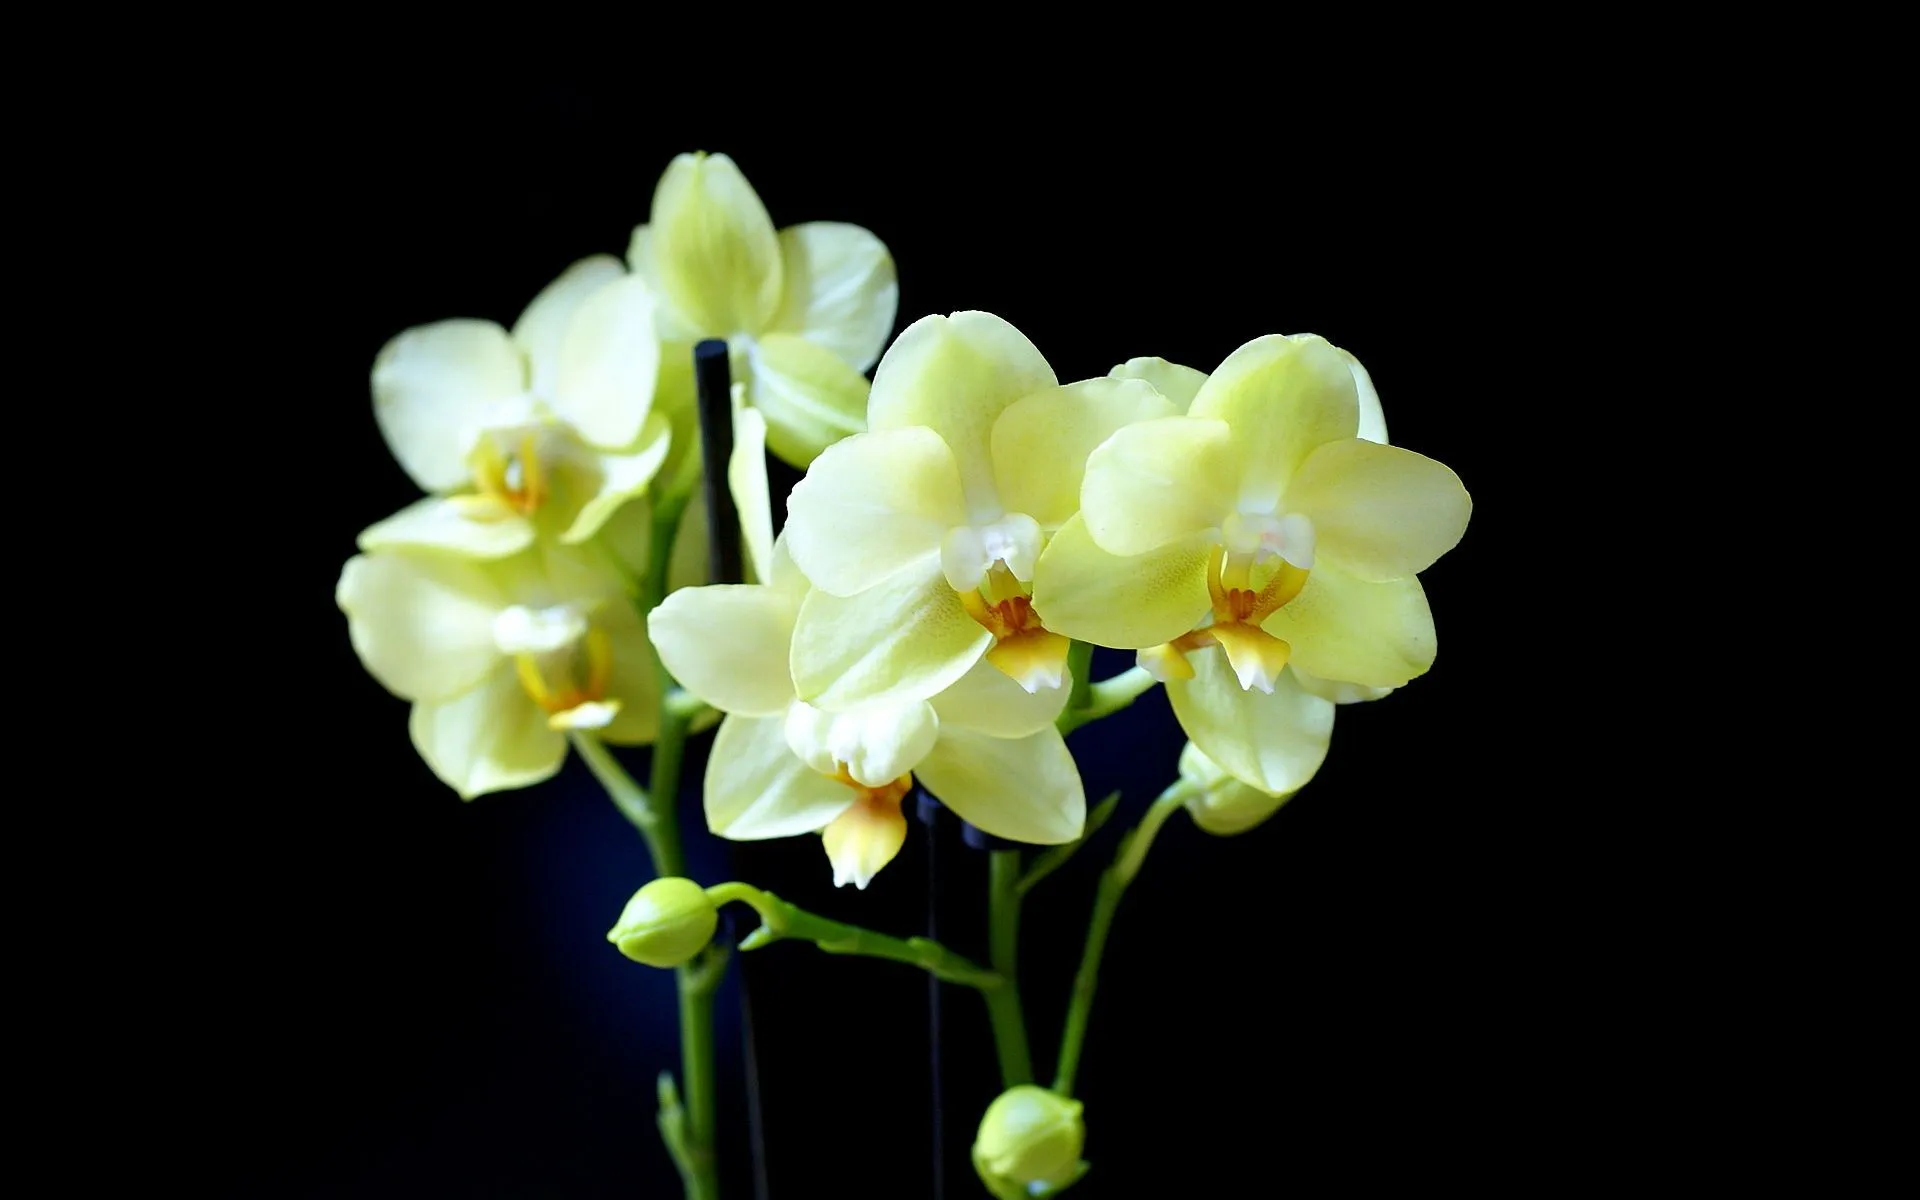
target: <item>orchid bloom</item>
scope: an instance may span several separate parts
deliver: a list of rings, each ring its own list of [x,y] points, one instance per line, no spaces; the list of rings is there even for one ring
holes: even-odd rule
[[[1086,466],[1080,515],[1054,537],[1036,572],[1035,599],[1055,629],[1098,644],[1140,649],[1142,663],[1166,680],[1193,678],[1195,651],[1218,646],[1241,689],[1272,690],[1289,662],[1312,675],[1371,688],[1394,688],[1423,673],[1433,661],[1435,637],[1424,593],[1414,576],[1460,540],[1472,505],[1454,472],[1429,458],[1360,436],[1363,394],[1373,389],[1356,362],[1318,337],[1275,335],[1243,345],[1195,389],[1185,414],[1122,428],[1092,453]],[[1374,396],[1368,433],[1386,436]]]
[[[930,701],[876,702],[838,712],[825,712],[796,696],[789,669],[798,618],[808,597],[808,582],[794,566],[783,539],[775,544],[767,584],[715,585],[676,592],[649,615],[648,628],[661,660],[687,690],[726,714],[710,754],[704,788],[707,825],[717,835],[745,841],[820,832],[837,882],[864,888],[904,844],[907,823],[900,807],[916,778],[965,820],[998,837],[1051,845],[1079,837],[1085,818],[1084,792],[1074,761],[1054,723],[1068,696],[1065,687],[1030,694],[984,663]]]
[[[776,232],[761,200],[728,155],[700,153],[676,156],[655,187],[649,223],[635,229],[628,255],[632,270],[652,288],[658,301],[657,330],[667,344],[661,383],[671,405],[691,415],[691,376],[685,370],[693,343],[705,338],[724,339],[731,345],[734,377],[748,382],[747,402],[767,418],[769,449],[795,466],[804,467],[825,447],[860,429],[869,386],[863,374],[877,361],[897,314],[898,290],[893,261],[883,242],[858,225],[812,221]]]
[[[654,304],[645,283],[628,275],[618,260],[603,254],[576,262],[532,301],[510,332],[487,320],[446,320],[406,330],[387,343],[376,359],[371,377],[376,419],[389,448],[406,472],[429,496],[363,532],[360,549],[432,548],[486,559],[525,551],[542,529],[571,544],[589,539],[622,503],[643,493],[666,457],[671,429],[665,417],[651,411],[660,351],[654,332]]]
[[[623,593],[621,582],[580,552],[545,541],[522,553],[484,561],[438,551],[381,550],[354,556],[345,564],[335,595],[347,617],[352,645],[371,674],[392,693],[414,703],[409,726],[414,745],[433,772],[464,798],[538,783],[556,773],[567,752],[566,730],[591,730],[609,742],[635,744],[651,741],[657,733],[660,694],[641,619]]]
[[[975,311],[915,321],[889,348],[876,373],[868,413],[869,431],[832,446],[816,460],[790,497],[788,531],[793,558],[815,588],[799,614],[792,666],[799,696],[826,709],[929,698],[964,676],[982,656],[1032,693],[1060,687],[1069,644],[1031,595],[1035,566],[1054,531],[1069,522],[1080,505],[1081,475],[1089,452],[1126,424],[1169,417],[1177,409],[1145,381],[1102,378],[1064,386],[1026,336],[1000,318]]]

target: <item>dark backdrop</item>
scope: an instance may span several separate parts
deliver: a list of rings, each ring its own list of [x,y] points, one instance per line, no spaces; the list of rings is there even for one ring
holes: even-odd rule
[[[671,978],[619,958],[603,934],[646,872],[640,841],[576,766],[543,787],[462,803],[421,765],[406,739],[406,708],[364,674],[331,595],[356,531],[415,497],[371,420],[366,373],[382,341],[407,326],[453,315],[510,321],[538,288],[580,255],[622,251],[672,153],[698,148],[732,153],[781,225],[817,218],[859,222],[887,241],[900,268],[902,324],[926,313],[981,307],[1012,320],[1070,381],[1146,353],[1209,369],[1241,342],[1269,332],[1315,331],[1356,352],[1374,373],[1395,440],[1458,469],[1481,509],[1461,545],[1425,576],[1442,646],[1431,674],[1383,703],[1342,709],[1330,759],[1314,784],[1258,832],[1223,840],[1171,821],[1118,916],[1080,1077],[1094,1169],[1077,1196],[1264,1194],[1299,1182],[1484,1177],[1533,1118],[1547,984],[1532,970],[1545,924],[1521,865],[1554,852],[1531,786],[1515,777],[1501,710],[1530,684],[1499,659],[1510,616],[1488,546],[1519,500],[1503,491],[1503,457],[1539,399],[1499,369],[1496,330],[1528,300],[1499,278],[1508,220],[1525,199],[1491,148],[1437,119],[1341,138],[1302,127],[1211,139],[1162,123],[1101,137],[1071,119],[1021,138],[931,109],[899,133],[860,137],[850,111],[752,128],[537,89],[359,96],[354,107],[291,116],[250,255],[273,287],[240,292],[271,311],[270,373],[234,393],[282,444],[271,481],[280,582],[266,653],[294,680],[276,720],[210,804],[224,847],[202,872],[206,991],[200,1039],[224,1102],[208,1124],[207,1180],[218,1195],[666,1196],[678,1187],[653,1129],[655,1073],[676,1064]],[[773,1195],[894,1198],[930,1195],[925,985],[917,971],[781,945],[747,957]],[[1026,991],[1037,1063],[1049,1068],[1094,882],[1117,834],[1171,777],[1181,735],[1159,693],[1073,739],[1092,796],[1126,788],[1120,819],[1032,899],[1026,929]],[[823,912],[903,935],[920,930],[926,850],[918,835],[868,892],[835,891],[817,841],[730,847],[704,836],[693,818],[689,856],[703,881],[740,876]],[[949,989],[945,1008],[950,1195],[975,1195],[965,1156],[976,1114],[997,1089],[984,1016],[971,992]],[[728,1196],[749,1196],[737,989],[723,1003],[721,1076]],[[981,956],[982,856],[943,849],[944,919],[958,949]],[[686,765],[691,815],[708,739],[700,738]]]

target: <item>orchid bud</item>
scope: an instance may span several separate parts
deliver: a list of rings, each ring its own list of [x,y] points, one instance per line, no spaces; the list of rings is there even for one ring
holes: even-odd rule
[[[976,1171],[989,1191],[1002,1200],[1029,1200],[1033,1197],[1053,1195],[1074,1183],[1087,1169],[1080,1157],[1085,1137],[1081,1103],[1028,1083],[1006,1090],[987,1107],[971,1153]]]
[[[717,909],[704,890],[691,880],[677,876],[653,880],[634,894],[608,937],[627,958],[657,968],[674,968],[686,963],[708,945],[717,927]]]

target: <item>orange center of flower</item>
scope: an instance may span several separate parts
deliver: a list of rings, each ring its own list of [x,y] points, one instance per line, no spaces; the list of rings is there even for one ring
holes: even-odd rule
[[[1210,645],[1220,645],[1244,687],[1269,692],[1290,657],[1291,644],[1264,631],[1260,623],[1301,594],[1311,572],[1280,559],[1275,572],[1258,591],[1251,586],[1251,565],[1245,556],[1230,554],[1217,545],[1208,566],[1207,579],[1213,610],[1212,623],[1166,643],[1140,651],[1139,661],[1161,679],[1193,678],[1194,672],[1185,655]]]
[[[986,654],[987,661],[1032,692],[1043,686],[1058,686],[1063,677],[1070,640],[1045,628],[1040,616],[1034,610],[1027,586],[1019,582],[1002,560],[993,563],[980,589],[960,595],[963,605],[976,622],[995,636],[995,644]]]
[[[902,775],[894,780],[879,787],[870,787],[851,777],[846,763],[838,763],[833,778],[851,788],[858,794],[855,803],[872,809],[877,814],[898,813],[903,799],[913,786],[913,779],[910,772]]]

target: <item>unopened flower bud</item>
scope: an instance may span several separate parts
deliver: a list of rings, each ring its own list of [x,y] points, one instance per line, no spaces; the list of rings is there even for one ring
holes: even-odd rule
[[[1087,1169],[1080,1157],[1085,1138],[1081,1103],[1028,1083],[1011,1088],[995,1099],[985,1112],[971,1152],[976,1171],[989,1191],[1001,1200],[1022,1200],[1053,1195],[1075,1182]]]
[[[1291,798],[1294,793],[1272,794],[1252,786],[1228,774],[1190,741],[1179,758],[1179,774],[1194,786],[1186,801],[1186,806],[1195,824],[1210,834],[1227,836],[1248,832],[1268,819]]]
[[[717,909],[704,890],[690,879],[669,876],[648,883],[633,895],[608,937],[623,955],[643,964],[660,968],[674,968],[687,962],[707,946],[717,928]]]

